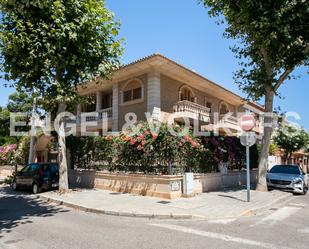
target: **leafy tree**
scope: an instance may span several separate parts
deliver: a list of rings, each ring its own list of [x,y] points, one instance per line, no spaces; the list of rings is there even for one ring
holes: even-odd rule
[[[32,96],[22,91],[16,91],[16,92],[10,95],[8,99],[7,109],[11,112],[24,112],[28,114],[29,117],[32,109],[33,104],[33,100]]]
[[[6,107],[5,108],[1,108],[0,113],[0,145],[3,144],[8,144],[17,143],[18,145],[19,139],[15,137],[10,136],[10,112],[20,112],[27,113],[27,117],[25,121],[29,122],[32,106],[33,100],[31,94],[30,96],[24,92],[18,91],[16,91],[16,92],[10,95],[8,99],[8,103]],[[19,129],[27,130],[26,126]]]
[[[280,128],[274,138],[274,141],[278,147],[284,150],[284,157],[285,161],[289,162],[291,158],[293,153],[303,149],[307,149],[309,144],[309,135],[305,130],[301,129],[291,126],[285,126],[281,128]]]
[[[39,95],[51,102],[59,103],[59,112],[65,111],[66,101],[71,100],[76,96],[76,87],[90,80],[108,76],[119,64],[119,57],[122,51],[121,42],[117,37],[120,24],[114,21],[113,15],[105,6],[105,0],[70,0],[12,1],[1,0],[1,12],[0,41],[2,69],[6,80],[11,80],[16,87],[31,92],[35,89]],[[64,130],[64,124],[61,120],[59,136],[59,149],[60,177],[60,189],[68,189],[66,153]]]
[[[269,154],[272,156],[274,156],[276,153],[278,149],[278,148],[277,144],[271,143],[269,147]]]
[[[10,113],[7,108],[1,108],[0,113],[0,146],[2,145],[15,143],[16,142],[15,138],[9,136],[10,134],[10,129],[9,131],[10,123]]]
[[[209,9],[210,16],[215,17],[225,16],[221,21],[226,23],[225,37],[237,40],[238,44],[233,47],[232,50],[240,61],[241,69],[234,74],[235,81],[239,85],[241,89],[247,93],[249,98],[257,100],[261,98],[265,98],[265,109],[266,113],[273,114],[274,97],[279,94],[279,88],[284,82],[292,77],[291,73],[297,67],[304,65],[308,66],[309,50],[309,31],[308,27],[309,5],[309,1],[299,0],[283,0],[281,1],[269,0],[262,1],[258,0],[203,0],[204,5]],[[264,137],[259,162],[258,183],[257,190],[267,191],[266,178],[270,142],[273,131],[273,117],[270,115],[265,115]]]

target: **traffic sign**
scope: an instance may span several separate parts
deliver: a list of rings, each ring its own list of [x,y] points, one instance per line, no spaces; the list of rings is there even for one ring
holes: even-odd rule
[[[250,114],[247,114],[242,116],[240,122],[240,126],[243,131],[251,131],[256,125],[256,121],[254,116]]]
[[[240,141],[242,145],[246,147],[246,166],[247,184],[247,202],[250,202],[250,189],[251,191],[250,184],[250,147],[254,145],[256,142],[256,136],[254,132],[244,132],[240,137]]]
[[[242,145],[246,147],[246,146],[250,147],[254,145],[256,142],[256,134],[253,132],[245,132],[247,133],[243,133],[240,137],[240,141]]]

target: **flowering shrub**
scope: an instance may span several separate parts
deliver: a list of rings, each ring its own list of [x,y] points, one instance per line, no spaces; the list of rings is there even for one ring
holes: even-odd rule
[[[23,136],[19,141],[17,150],[15,156],[15,157],[17,164],[21,165],[25,165],[28,163],[30,147],[30,136]]]
[[[212,136],[214,137],[207,137],[202,139],[202,142],[205,147],[208,148],[212,155],[211,160],[208,165],[212,165],[211,171],[218,171],[218,166],[220,162],[228,163],[230,170],[238,169],[242,169],[245,164],[245,147],[241,145],[239,138],[235,137],[221,136],[216,136],[218,137]],[[251,165],[253,168],[257,167],[258,161],[258,154],[257,147],[256,145],[250,148]]]
[[[80,138],[72,137],[67,139],[67,144],[72,154],[71,159],[75,167],[103,169],[111,171],[120,171],[139,172],[159,174],[168,174],[168,165],[172,165],[174,173],[182,172],[190,170],[195,170],[199,167],[204,148],[201,144],[199,139],[194,137],[191,132],[187,132],[181,127],[177,125],[157,124],[140,123],[133,128],[119,134],[119,136],[111,136],[91,138]]]
[[[118,152],[116,164],[128,166],[133,170],[138,167],[139,170],[146,173],[167,173],[168,164],[173,165],[174,171],[181,172],[189,170],[197,166],[200,160],[200,155],[203,150],[203,147],[198,139],[192,136],[191,132],[185,130],[181,127],[177,125],[169,125],[165,123],[156,124],[140,123],[135,127],[121,134],[115,141]]]
[[[112,137],[79,137],[69,136],[66,140],[67,149],[71,152],[71,168],[75,167],[76,168],[95,168],[93,169],[101,168],[99,169],[105,168],[109,170],[112,166],[112,162],[115,156],[114,153],[115,152],[114,147],[114,142]]]
[[[121,133],[117,136],[93,137],[71,137],[67,139],[67,145],[71,152],[71,161],[75,168],[88,168],[112,171],[133,172],[142,172],[148,174],[168,174],[171,165],[174,173],[182,173],[188,171],[203,173],[218,171],[218,166],[220,162],[228,162],[230,169],[240,169],[244,166],[245,149],[240,143],[239,139],[235,137],[209,137],[197,138],[193,136],[192,131],[186,130],[182,127],[178,125],[169,125],[165,123],[140,123],[126,131]],[[257,157],[252,156],[252,165],[256,167],[257,161]],[[255,150],[254,146],[251,150]]]
[[[16,144],[8,144],[10,145],[2,146],[0,148],[0,165],[11,165],[15,162],[14,161],[16,150]]]

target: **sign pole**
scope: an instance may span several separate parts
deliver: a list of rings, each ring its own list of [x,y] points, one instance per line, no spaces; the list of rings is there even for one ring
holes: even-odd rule
[[[247,173],[246,171],[247,175],[247,202],[250,202],[250,148],[248,142],[249,141],[248,137],[248,133],[246,134],[247,138],[246,153],[246,163]]]
[[[240,138],[241,144],[246,147],[246,166],[247,186],[247,202],[250,202],[250,175],[250,147],[254,145],[256,141],[255,133],[249,131],[252,131],[256,125],[256,123],[255,119],[253,115],[248,114],[243,116],[242,117],[240,123],[241,128],[244,132]]]

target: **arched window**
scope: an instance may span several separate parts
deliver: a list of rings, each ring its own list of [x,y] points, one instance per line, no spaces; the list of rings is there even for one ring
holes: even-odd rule
[[[196,102],[196,100],[195,95],[193,91],[190,87],[186,86],[184,86],[180,88],[179,93],[179,101],[183,101],[186,100],[192,102]]]
[[[226,103],[222,102],[221,103],[219,109],[219,113],[220,115],[224,115],[228,113],[229,111],[228,105]]]
[[[142,100],[143,98],[143,85],[141,80],[137,79],[133,79],[133,80],[128,81],[122,90],[122,103],[126,103],[131,101]]]
[[[209,107],[210,113],[212,112],[212,108],[213,106],[212,102],[208,101],[206,97],[205,100],[205,105],[208,109]]]

